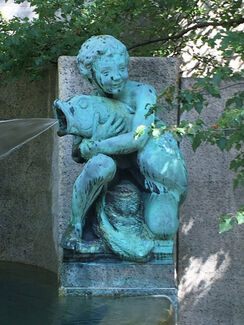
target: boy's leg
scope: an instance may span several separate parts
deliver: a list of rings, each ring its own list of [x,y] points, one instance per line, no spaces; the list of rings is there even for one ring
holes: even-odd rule
[[[107,156],[102,154],[98,154],[98,155],[90,159],[86,164],[82,172],[76,180],[73,188],[72,203],[72,208],[71,215],[68,226],[63,236],[62,241],[62,247],[70,249],[74,249],[78,248],[81,242],[82,234],[82,229],[86,213],[101,191],[104,186],[113,179],[116,171],[116,165],[113,159]]]
[[[150,139],[143,150],[138,155],[138,159],[137,159],[140,171],[145,176],[145,184],[151,193],[145,201],[145,206],[144,215],[145,221],[152,232],[159,238],[172,238],[176,232],[179,224],[178,217],[178,213],[180,202],[183,198],[187,189],[187,174],[183,159],[182,159],[177,146],[174,142],[171,144],[162,137],[156,140]]]
[[[153,193],[148,194],[148,198],[145,202],[144,216],[146,224],[154,235],[159,239],[165,239],[169,240],[172,239],[177,231],[179,225],[178,216],[178,207],[179,203],[174,196],[170,193],[160,193],[158,194],[153,192]]]

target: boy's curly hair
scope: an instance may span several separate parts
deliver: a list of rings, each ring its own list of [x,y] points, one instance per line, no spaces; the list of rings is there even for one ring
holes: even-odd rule
[[[77,61],[79,69],[81,74],[91,82],[92,82],[92,67],[95,60],[104,54],[110,56],[114,53],[118,54],[125,55],[126,63],[127,65],[129,61],[129,55],[126,48],[124,44],[112,36],[108,35],[101,35],[97,36],[93,36],[83,43],[77,57]]]

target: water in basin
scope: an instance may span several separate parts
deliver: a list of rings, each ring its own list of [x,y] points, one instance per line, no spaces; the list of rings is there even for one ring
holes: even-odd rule
[[[89,296],[83,297],[72,296],[58,297],[58,284],[55,274],[37,267],[14,263],[0,262],[0,325],[7,325],[98,325],[174,325],[174,316],[172,304],[166,297],[151,297],[147,296],[139,297],[93,297]]]

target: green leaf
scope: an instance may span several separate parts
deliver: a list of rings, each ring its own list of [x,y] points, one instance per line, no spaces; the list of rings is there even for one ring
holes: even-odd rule
[[[203,108],[203,103],[201,102],[196,102],[194,106],[195,106],[196,111],[200,114]]]
[[[205,124],[203,120],[199,119],[196,119],[195,121],[196,125],[201,126],[203,126]]]
[[[185,95],[185,98],[188,103],[191,103],[192,99],[192,93],[189,91],[187,91]]]
[[[144,134],[147,127],[144,125],[140,125],[140,127],[139,125],[135,131],[135,138],[134,136],[135,140],[136,140]]]
[[[222,152],[226,147],[227,143],[227,139],[223,137],[220,138],[220,139],[216,141],[217,146],[219,147]]]
[[[236,179],[234,179],[233,183],[233,187],[234,191],[238,186],[239,184],[239,180],[237,177]]]
[[[220,80],[221,82],[222,76],[222,75],[217,73],[217,75],[216,73],[213,77],[213,82],[215,85],[219,84]]]
[[[221,233],[231,230],[234,226],[236,222],[234,222],[236,221],[227,215],[225,214],[219,217],[220,224],[219,222],[219,232]]]
[[[244,222],[244,211],[242,212],[237,212],[235,216],[236,220],[237,218],[237,223],[239,224],[243,224]]]
[[[202,141],[202,138],[200,134],[197,134],[193,139],[192,143],[192,147],[195,152],[200,145]]]

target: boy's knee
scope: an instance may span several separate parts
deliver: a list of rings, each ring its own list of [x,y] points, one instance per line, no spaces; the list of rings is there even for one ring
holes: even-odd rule
[[[179,225],[178,216],[178,202],[174,198],[174,197],[168,194],[162,194],[158,195],[156,194],[152,194],[149,200],[146,205],[145,214],[145,220],[149,228],[153,234],[159,237],[170,236],[174,236],[177,231]]]
[[[116,164],[114,160],[110,157],[103,154],[99,154],[93,158],[93,166],[92,166],[94,173],[99,174],[100,177],[102,177],[108,181],[112,180],[116,172]]]
[[[147,224],[149,228],[153,234],[160,238],[165,238],[163,237],[168,236],[172,237],[176,234],[179,224],[178,218],[175,216],[170,216],[170,218],[164,215],[165,216],[161,216],[161,218],[151,219],[149,217]]]

